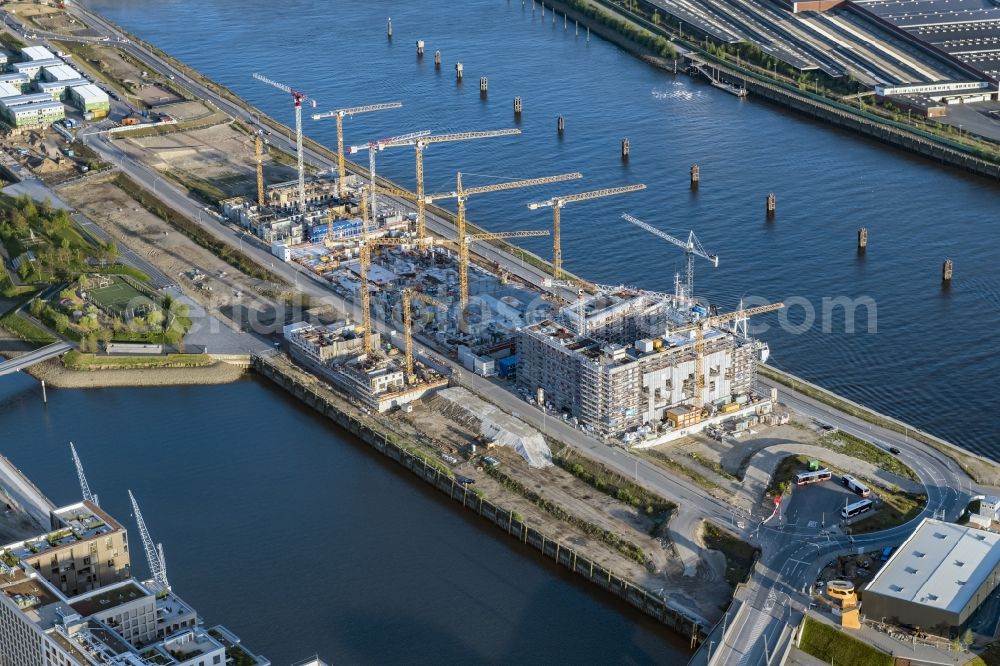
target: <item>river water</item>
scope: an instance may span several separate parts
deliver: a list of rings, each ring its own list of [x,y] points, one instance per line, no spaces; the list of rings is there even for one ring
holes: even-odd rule
[[[146,571],[126,491],[133,490],[153,538],[164,544],[171,584],[211,624],[222,623],[234,630],[251,648],[283,666],[318,652],[332,664],[547,663],[684,663],[684,641],[634,609],[574,579],[567,572],[461,510],[440,495],[264,381],[248,380],[225,386],[49,392],[49,405],[42,405],[39,384],[21,374],[0,381],[0,449],[58,505],[79,500],[79,491],[67,443],[73,440],[83,460],[90,485],[104,507],[131,531],[134,543],[133,562],[138,576]]]
[[[693,228],[721,266],[697,265],[698,292],[727,309],[746,296],[796,303],[784,324],[768,318],[772,363],[986,455],[997,456],[995,396],[1000,388],[995,350],[1000,304],[995,183],[954,171],[751,99],[743,102],[703,84],[657,71],[595,37],[589,41],[514,0],[336,2],[243,0],[92,0],[88,5],[210,76],[282,121],[292,122],[289,100],[249,76],[256,70],[301,89],[318,101],[318,110],[398,99],[405,108],[347,120],[347,143],[419,129],[454,131],[510,127],[514,95],[524,98],[521,138],[435,146],[425,155],[428,191],[451,190],[458,168],[468,184],[581,170],[587,180],[544,190],[491,195],[470,201],[470,219],[492,230],[546,228],[551,214],[524,206],[547,195],[645,181],[645,192],[569,206],[563,212],[563,245],[566,268],[591,279],[669,291],[683,260],[679,250],[618,219],[624,210],[678,236]],[[0,383],[0,424],[4,451],[57,501],[71,501],[76,485],[65,442],[75,439],[106,507],[127,517],[126,487],[134,488],[156,539],[164,541],[173,583],[209,620],[224,621],[278,664],[317,651],[338,662],[480,661],[680,662],[682,647],[637,614],[571,582],[557,569],[522,552],[354,444],[268,386],[252,381],[221,387],[53,393],[48,409],[38,404],[37,387],[25,378]],[[863,307],[854,333],[846,333],[843,314],[823,318],[824,297],[873,300],[876,332],[870,332]],[[412,153],[402,150],[379,155],[380,172],[413,187]],[[334,146],[333,123],[307,121],[307,135]],[[955,281],[948,291],[940,286],[940,263],[946,256],[955,260]],[[870,229],[869,252],[861,259],[855,252],[856,230]],[[764,219],[765,194],[776,193],[779,211],[771,223]],[[687,181],[691,163],[701,166],[702,186],[692,194]],[[524,246],[548,258],[547,239],[526,239]],[[619,158],[619,142],[627,135],[633,148],[627,165]],[[455,85],[454,62],[464,62],[466,81]],[[480,75],[489,76],[489,97],[479,98]],[[428,44],[422,63],[415,58],[414,40]],[[563,139],[554,131],[559,114],[567,120]],[[385,39],[385,21],[392,16],[395,40]],[[437,48],[445,60],[440,73],[432,65]]]

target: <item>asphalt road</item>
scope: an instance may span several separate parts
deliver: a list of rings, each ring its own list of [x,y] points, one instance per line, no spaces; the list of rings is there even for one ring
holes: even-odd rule
[[[740,594],[746,605],[736,618],[726,618],[724,637],[712,643],[711,664],[762,665],[779,652],[808,606],[807,588],[830,557],[861,547],[873,550],[889,545],[899,545],[916,523],[854,538],[807,527],[781,525],[778,516],[764,522],[746,522],[744,528],[735,530],[742,537],[760,545],[764,553],[751,580]],[[684,478],[676,477],[621,448],[609,446],[546,414],[496,384],[475,376],[415,341],[418,359],[452,375],[456,380],[548,435],[573,445],[592,457],[683,507],[684,519],[671,532],[678,541],[692,540],[699,521],[709,519],[728,527],[733,523],[733,506],[717,499]],[[900,458],[914,469],[927,491],[928,505],[921,517],[940,511],[949,520],[957,517],[972,495],[980,492],[958,465],[933,448],[839,412],[783,386],[779,389],[779,400],[798,413],[821,420],[854,435],[901,449]],[[239,235],[203,213],[203,207],[153,170],[134,161],[99,133],[82,138],[105,158],[171,206],[202,224],[213,236],[234,247],[241,245],[244,252],[311,296],[322,300],[360,321],[358,306],[335,295],[321,279],[295,265],[278,262],[264,249],[253,243],[242,244]],[[113,44],[146,62],[148,67],[189,88],[195,95],[243,122],[255,122],[255,114],[222,99],[179,70],[134,43]],[[541,284],[544,274],[490,247],[480,248],[488,258],[530,283]],[[123,36],[101,19],[74,7],[73,11],[116,41]],[[454,230],[448,222],[429,214],[428,227],[436,233],[453,238]],[[331,168],[333,162],[307,148],[305,160],[322,168]],[[279,133],[271,134],[272,143],[293,153],[293,142]],[[379,320],[375,326],[389,339],[390,326]],[[695,663],[707,655],[704,649],[695,656]]]

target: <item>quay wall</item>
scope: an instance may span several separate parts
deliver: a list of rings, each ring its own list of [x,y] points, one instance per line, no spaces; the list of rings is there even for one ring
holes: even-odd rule
[[[669,38],[687,63],[698,61],[709,64],[724,81],[745,87],[751,94],[842,128],[852,130],[882,142],[973,173],[995,179],[1000,179],[1000,164],[982,158],[963,148],[961,144],[949,142],[899,122],[895,122],[807,92],[768,81],[765,77],[737,67],[727,62],[677,42],[676,38],[665,30],[607,0],[595,0],[595,4],[600,6],[607,12],[642,26],[654,34]],[[570,6],[562,0],[549,0],[546,5],[589,28],[595,34],[662,69],[667,69],[674,61],[651,57],[648,50],[612,28]]]
[[[254,355],[251,362],[254,370],[368,445],[408,470],[417,477],[444,494],[467,510],[480,516],[502,531],[590,582],[604,589],[684,636],[699,642],[704,636],[704,628],[640,586],[593,561],[569,547],[518,520],[513,511],[490,502],[439,469],[394,442],[395,434],[391,437],[370,424],[346,413],[326,398],[262,356]]]

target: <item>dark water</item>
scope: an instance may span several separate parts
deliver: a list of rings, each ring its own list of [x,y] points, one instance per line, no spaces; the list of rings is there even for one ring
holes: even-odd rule
[[[515,0],[335,2],[285,1],[93,0],[92,7],[214,78],[277,118],[291,123],[291,107],[284,95],[250,78],[255,70],[302,89],[317,100],[319,110],[399,99],[405,109],[360,116],[345,122],[348,144],[416,129],[473,130],[512,126],[512,97],[524,98],[523,137],[435,146],[426,155],[428,190],[452,189],[455,169],[468,173],[466,184],[579,170],[588,178],[541,192],[507,192],[471,200],[470,217],[492,230],[544,228],[551,223],[549,211],[528,211],[524,204],[545,194],[637,182],[649,184],[645,192],[569,206],[562,215],[565,266],[592,279],[669,290],[682,263],[681,251],[618,219],[623,209],[678,236],[693,227],[709,251],[722,257],[719,269],[698,265],[698,291],[729,309],[743,296],[803,301],[817,314],[815,323],[799,334],[781,330],[772,314],[768,333],[775,364],[982,453],[997,456],[995,398],[1000,388],[995,348],[1000,317],[1000,250],[996,183],[963,174],[756,101],[742,101],[702,84],[655,70],[595,37],[590,41],[546,17]],[[877,334],[867,334],[866,309],[859,309],[858,333],[845,333],[843,316],[827,318],[830,332],[823,331],[822,298],[872,298],[877,305]],[[379,155],[381,173],[413,186],[412,150],[400,149]],[[333,122],[307,122],[308,135],[335,146]],[[949,292],[940,287],[940,267],[945,257],[955,260],[955,281]],[[856,230],[863,225],[871,231],[867,257],[855,255]],[[778,215],[772,224],[764,221],[764,199],[769,190],[777,193]],[[695,196],[688,191],[688,168],[700,164],[703,184]],[[546,257],[551,253],[548,239],[528,239],[524,245]],[[618,143],[626,135],[632,140],[631,160],[623,166]],[[799,324],[808,316],[802,304],[790,309],[788,320]],[[489,99],[479,100],[478,77],[489,76]],[[455,86],[454,62],[464,62],[466,83]],[[554,127],[559,114],[566,116],[566,135],[560,141]],[[426,40],[427,56],[417,63],[414,40]],[[433,52],[440,48],[445,62],[440,72],[434,70]],[[394,41],[385,40],[385,22],[393,17]]]
[[[153,538],[164,543],[172,587],[211,623],[223,623],[279,666],[318,652],[333,664],[368,663],[684,663],[683,642],[636,611],[573,580],[568,574],[457,509],[444,499],[264,382],[249,381],[218,387],[49,392],[49,406],[42,405],[38,383],[20,374],[0,381],[0,449],[58,504],[79,499],[67,442],[74,441],[83,459],[90,484],[104,507],[135,532],[126,490],[133,489]],[[147,570],[136,536],[135,571]]]

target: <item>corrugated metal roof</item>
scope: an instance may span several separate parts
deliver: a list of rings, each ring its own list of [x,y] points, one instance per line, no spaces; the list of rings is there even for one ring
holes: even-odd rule
[[[84,85],[76,86],[71,89],[73,93],[79,96],[85,103],[90,102],[109,102],[109,96],[102,90],[94,84],[86,84]]]
[[[865,589],[886,596],[956,613],[960,612],[983,583],[1000,564],[1000,535],[974,528],[927,518],[923,520],[910,537],[902,544]]]
[[[53,81],[65,81],[83,78],[79,71],[65,64],[44,67],[46,76],[50,77]]]
[[[42,46],[29,46],[21,49],[22,55],[30,60],[43,60],[54,59],[55,55],[48,49]]]

